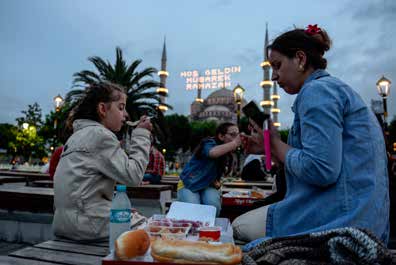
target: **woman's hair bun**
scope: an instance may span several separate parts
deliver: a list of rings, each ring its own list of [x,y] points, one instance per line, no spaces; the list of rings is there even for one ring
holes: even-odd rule
[[[321,29],[322,30],[318,33],[310,36],[316,41],[318,47],[322,53],[322,55],[331,48],[331,40],[325,30]]]

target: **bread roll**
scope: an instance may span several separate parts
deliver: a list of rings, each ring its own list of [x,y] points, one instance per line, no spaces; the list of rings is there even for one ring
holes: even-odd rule
[[[240,248],[230,243],[220,244],[213,245],[205,242],[197,241],[173,240],[168,240],[158,239],[152,243],[151,250],[151,254],[156,261],[162,262],[185,263],[194,263],[217,264],[221,264],[232,265],[240,263],[242,257],[242,253]]]
[[[127,260],[135,257],[144,255],[147,251],[150,245],[150,238],[145,230],[136,230],[134,231],[128,231],[123,233],[119,236],[115,242],[115,253],[118,258],[122,260]]]

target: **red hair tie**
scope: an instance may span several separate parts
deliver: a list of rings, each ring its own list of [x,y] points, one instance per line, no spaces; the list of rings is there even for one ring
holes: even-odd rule
[[[318,34],[322,32],[321,28],[318,27],[316,23],[315,25],[308,25],[306,29],[305,28],[305,33],[307,33],[307,34],[312,36],[313,35]]]

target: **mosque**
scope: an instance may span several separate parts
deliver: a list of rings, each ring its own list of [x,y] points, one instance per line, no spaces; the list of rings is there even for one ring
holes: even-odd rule
[[[238,109],[233,91],[226,88],[226,85],[219,89],[212,92],[207,98],[203,99],[201,96],[202,90],[198,84],[197,96],[190,106],[190,120],[209,121],[214,121],[218,123],[227,122],[237,123],[237,113]],[[264,60],[260,65],[263,71],[263,80],[259,83],[263,91],[263,99],[260,103],[263,109],[263,112],[270,115],[274,125],[279,128],[281,124],[278,120],[278,114],[280,110],[278,107],[278,100],[281,98],[277,92],[277,84],[270,80],[270,76],[271,66],[268,60],[268,55],[267,51],[268,43],[268,26],[267,24],[266,29],[264,45]],[[166,87],[166,80],[168,73],[166,70],[166,47],[164,41],[161,63],[161,69],[158,73],[161,85],[157,90],[161,97],[161,102],[158,108],[164,112],[168,109],[164,104],[168,90]],[[246,104],[246,100],[242,98],[241,107],[242,107]],[[242,112],[240,116],[244,116]]]
[[[226,88],[221,88],[211,93],[206,99],[202,99],[199,94],[195,101],[191,105],[190,120],[201,120],[214,121],[218,123],[227,122],[237,123],[237,105],[235,102],[234,92]],[[242,99],[242,107],[246,104],[246,100]]]

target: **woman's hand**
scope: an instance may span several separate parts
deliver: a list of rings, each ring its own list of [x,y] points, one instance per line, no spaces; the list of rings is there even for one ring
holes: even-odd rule
[[[150,118],[145,115],[144,115],[140,117],[140,120],[137,126],[137,128],[143,128],[149,130],[151,132],[153,128],[153,126],[151,122]]]
[[[246,154],[264,154],[264,145],[263,132],[261,128],[251,119],[249,119],[251,130],[251,135],[241,134],[242,144]]]
[[[280,140],[281,142],[281,138],[279,132],[275,126],[274,126],[272,121],[270,121],[270,133],[271,147],[275,146]]]
[[[273,124],[271,120],[270,125],[270,136],[271,148],[272,160],[278,164],[279,162],[284,163],[286,155],[289,149],[292,147],[282,141],[279,133],[277,129]]]

